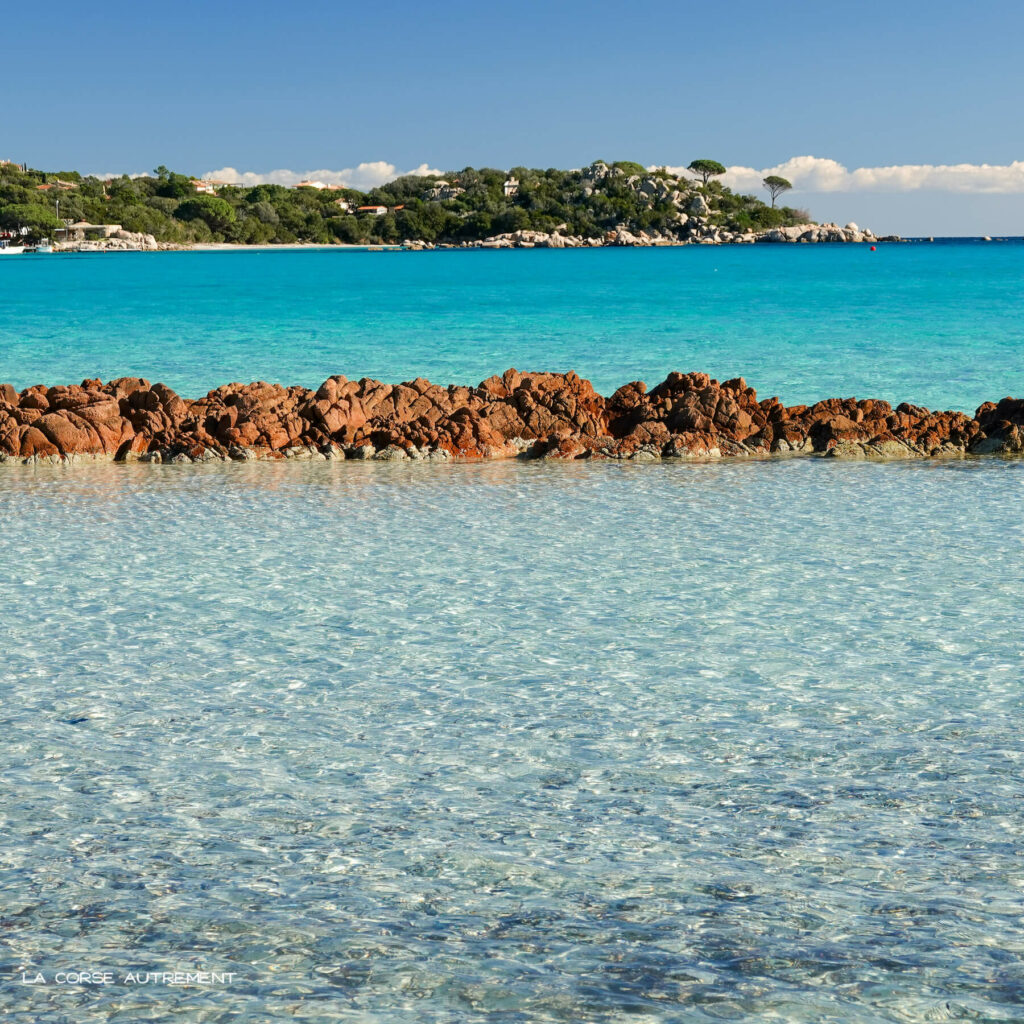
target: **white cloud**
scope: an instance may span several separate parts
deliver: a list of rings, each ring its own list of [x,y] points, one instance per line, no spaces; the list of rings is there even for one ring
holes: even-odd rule
[[[365,191],[384,184],[406,174],[419,175],[440,175],[440,171],[430,168],[425,162],[412,170],[399,172],[394,164],[383,161],[362,162],[355,167],[338,170],[321,169],[298,172],[287,169],[279,169],[264,173],[249,171],[241,172],[229,166],[202,174],[203,178],[230,182],[245,186],[264,184],[294,185],[305,180],[345,186]]]
[[[800,192],[896,192],[927,191],[980,194],[1024,194],[1024,160],[1004,165],[973,164],[939,165],[898,165],[878,167],[861,167],[851,170],[834,160],[809,156],[798,156],[778,165],[760,170],[741,166],[730,166],[722,180],[729,187],[742,191],[753,191],[760,188],[762,179],[770,174],[788,178]],[[685,167],[668,168],[672,173],[683,174]]]
[[[913,164],[849,169],[835,160],[811,156],[797,156],[773,167],[760,169],[731,165],[722,180],[729,187],[742,191],[758,191],[763,178],[771,174],[783,176],[792,182],[796,191],[809,193],[875,192],[896,193],[923,191],[974,194],[1024,194],[1024,160],[1004,165],[976,164],[937,165]],[[323,169],[302,171],[279,169],[267,172],[239,171],[231,166],[209,171],[201,177],[252,186],[265,183],[291,185],[306,180],[342,185],[365,191],[384,184],[404,174],[439,176],[442,172],[423,163],[409,171],[399,171],[394,164],[384,161],[371,161],[340,170]],[[672,174],[686,175],[685,167],[667,167]],[[97,175],[103,179],[120,175]]]

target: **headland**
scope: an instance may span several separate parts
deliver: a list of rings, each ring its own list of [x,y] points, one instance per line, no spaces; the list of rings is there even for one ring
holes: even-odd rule
[[[597,161],[578,169],[482,168],[403,176],[365,192],[320,181],[303,181],[294,186],[206,180],[158,168],[149,175],[102,178],[65,171],[51,173],[8,162],[0,165],[0,252],[45,244],[45,251],[95,251],[186,249],[195,246],[288,246],[298,244],[401,247],[416,250],[439,248],[535,248],[887,241],[855,223],[814,223],[809,212],[779,202],[793,186],[783,178],[767,177],[762,185],[770,201],[731,190],[719,180],[727,168],[713,160],[694,160],[684,174],[627,161]]]

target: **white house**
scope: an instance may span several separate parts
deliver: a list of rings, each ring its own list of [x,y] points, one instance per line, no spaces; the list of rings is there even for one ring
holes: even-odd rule
[[[233,183],[217,180],[190,179],[190,183],[198,194],[215,194],[220,188],[228,186]]]

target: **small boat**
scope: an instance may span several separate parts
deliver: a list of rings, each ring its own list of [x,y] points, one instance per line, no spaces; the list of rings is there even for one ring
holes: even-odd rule
[[[11,245],[9,239],[0,239],[0,255],[11,255],[41,253],[54,253],[53,245],[50,239],[44,239],[37,243],[33,244]]]

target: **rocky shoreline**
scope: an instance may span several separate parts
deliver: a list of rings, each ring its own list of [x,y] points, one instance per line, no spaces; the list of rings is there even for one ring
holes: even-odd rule
[[[608,247],[675,247],[695,245],[722,245],[901,242],[906,241],[897,235],[876,236],[869,230],[861,230],[854,222],[842,227],[835,224],[804,224],[753,232],[732,232],[711,223],[706,216],[683,217],[678,235],[632,231],[621,227],[597,237],[574,236],[559,229],[549,232],[520,230],[476,240],[431,243],[416,239],[408,239],[392,245],[321,245],[309,243],[253,245],[239,244],[186,244],[159,242],[151,235],[120,231],[107,238],[84,242],[60,243],[54,246],[54,252],[172,251],[243,251],[249,249],[300,249],[304,248],[401,249],[412,251],[467,249],[599,248]]]
[[[0,385],[0,463],[63,463],[92,460],[174,463],[283,458],[368,460],[533,458],[688,459],[788,455],[886,459],[1024,453],[1024,400],[1009,398],[983,404],[972,418],[960,412],[935,412],[905,403],[895,407],[881,400],[829,399],[810,405],[785,406],[776,398],[760,399],[741,377],[721,383],[702,373],[672,373],[649,392],[643,382],[630,382],[605,398],[576,373],[524,373],[511,369],[474,387],[434,385],[422,378],[398,385],[333,376],[315,390],[264,383],[227,384],[196,400],[183,399],[165,385],[134,377],[54,387],[39,385],[18,392],[9,384]]]
[[[522,230],[459,243],[429,243],[418,240],[405,240],[401,247],[417,251],[433,249],[514,249],[547,248],[657,247],[700,245],[745,245],[775,243],[854,243],[903,242],[897,235],[876,236],[869,230],[862,230],[852,222],[843,227],[830,223],[821,225],[808,223],[753,232],[731,232],[712,223],[706,212],[702,215],[682,216],[675,235],[641,231],[632,232],[622,227],[607,232],[601,237],[574,236],[563,233],[564,225],[552,232]]]

